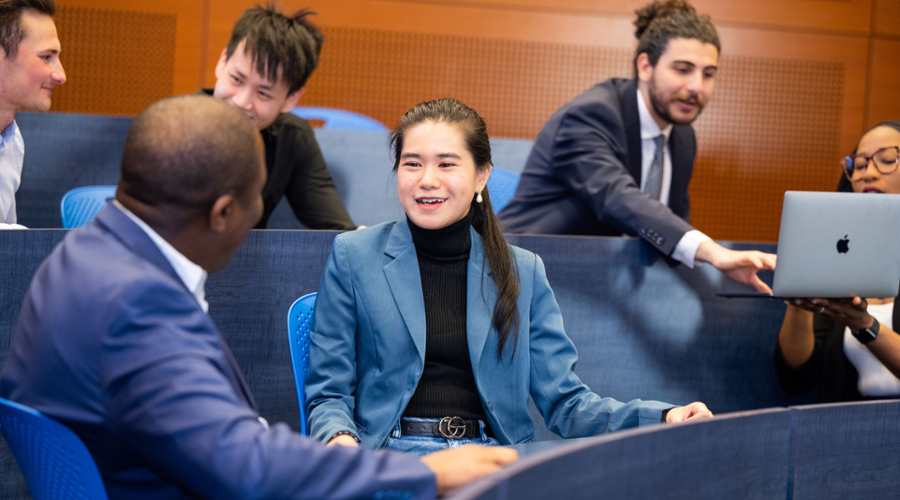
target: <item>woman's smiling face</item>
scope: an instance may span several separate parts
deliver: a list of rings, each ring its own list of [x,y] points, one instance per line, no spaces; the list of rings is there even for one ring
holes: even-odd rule
[[[475,195],[484,189],[491,167],[478,170],[471,154],[466,146],[464,133],[458,126],[444,122],[427,121],[411,127],[404,134],[403,145],[397,172],[399,198],[404,211],[413,223],[424,229],[440,229],[459,221],[467,215]]]

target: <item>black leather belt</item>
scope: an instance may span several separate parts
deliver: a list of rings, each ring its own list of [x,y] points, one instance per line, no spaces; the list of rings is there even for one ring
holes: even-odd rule
[[[477,438],[481,436],[481,430],[478,420],[467,420],[460,417],[445,417],[437,421],[415,421],[403,419],[400,420],[401,435],[432,435],[450,439]]]

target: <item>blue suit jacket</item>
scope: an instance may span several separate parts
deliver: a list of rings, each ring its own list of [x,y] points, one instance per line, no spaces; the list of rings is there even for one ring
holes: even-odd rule
[[[343,234],[336,237],[319,290],[310,342],[310,368],[305,382],[311,436],[326,440],[339,431],[350,430],[371,448],[381,447],[411,398],[424,369],[426,319],[417,255],[405,220]],[[490,321],[497,293],[478,233],[471,228],[471,248],[468,263],[467,304],[467,339],[472,368],[484,411],[497,439],[504,444],[533,441],[534,428],[527,409],[529,394],[543,415],[549,429],[565,437],[586,436],[643,424],[660,423],[661,411],[673,405],[636,400],[626,404],[593,394],[572,371],[577,359],[575,348],[564,332],[560,311],[547,281],[542,261],[533,253],[513,246],[522,288],[518,301],[520,326],[517,344],[505,346],[502,362],[497,360],[498,342]]]
[[[642,154],[635,80],[614,78],[594,86],[559,109],[548,121],[538,136],[522,174],[516,193],[499,215],[509,233],[600,235],[619,235],[623,233],[643,238],[665,255],[671,254],[681,237],[690,229],[688,188],[696,152],[696,139],[691,126],[674,126],[669,141],[672,163],[672,175],[668,207],[640,191]]]
[[[0,394],[64,422],[80,436],[95,458],[111,499],[154,499],[371,498],[379,493],[409,492],[418,498],[434,498],[435,476],[415,457],[339,447],[326,448],[319,442],[294,433],[283,423],[269,429],[259,421],[252,397],[230,351],[213,324],[150,238],[118,209],[110,205],[89,225],[70,232],[39,268],[26,296],[0,383]]]

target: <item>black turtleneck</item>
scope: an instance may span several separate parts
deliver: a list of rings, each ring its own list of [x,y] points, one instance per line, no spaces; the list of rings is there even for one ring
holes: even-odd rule
[[[417,253],[423,291],[426,321],[426,343],[424,371],[414,394],[403,413],[406,417],[437,418],[448,416],[486,420],[475,382],[468,349],[466,320],[467,314],[467,264],[471,244],[469,231],[474,211],[470,210],[469,214],[461,220],[447,227],[435,230],[422,229],[407,219]]]

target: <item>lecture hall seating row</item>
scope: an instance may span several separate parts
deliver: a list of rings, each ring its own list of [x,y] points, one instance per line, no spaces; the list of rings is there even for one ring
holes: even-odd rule
[[[581,354],[576,371],[597,393],[626,401],[637,397],[683,404],[697,400],[705,401],[716,414],[809,404],[815,396],[787,397],[776,383],[771,360],[784,307],[779,301],[723,299],[715,293],[736,286],[709,267],[694,270],[671,266],[639,240],[624,238],[509,236],[509,241],[542,256],[569,334]],[[264,417],[299,429],[297,403],[284,322],[286,311],[295,298],[316,290],[336,231],[253,231],[225,270],[211,276],[206,286],[211,315],[235,354]],[[67,190],[80,185],[116,183],[120,150],[129,119],[75,115],[24,115],[20,121],[28,152],[19,198],[20,220],[31,227],[57,227],[59,197]],[[316,131],[338,187],[357,223],[369,223],[357,213],[393,218],[401,215],[389,172],[391,164],[384,134],[369,132]],[[0,363],[5,359],[24,293],[40,263],[66,234],[64,229],[0,231]],[[643,470],[649,455],[671,439],[679,443],[681,433],[702,432],[689,426],[641,430],[595,438],[607,443],[638,439],[616,451],[614,463],[622,467],[622,482]],[[27,491],[4,443],[0,445],[0,499],[28,498]],[[850,440],[861,421],[882,433],[897,421],[882,414],[871,416],[860,406],[830,430]],[[496,165],[513,171],[525,161],[527,142],[495,142]],[[785,432],[782,425],[759,427],[739,414],[715,422],[709,431],[734,424],[746,427],[745,434],[765,441],[767,432]],[[745,463],[726,455],[716,462],[726,472]],[[555,439],[535,414],[537,441]],[[772,244],[734,244],[732,248],[774,251]],[[800,410],[763,411],[793,415],[801,415]],[[661,463],[660,468],[672,467],[670,475],[684,469]],[[373,196],[380,196],[384,205],[373,206]],[[582,442],[564,444],[561,452]],[[728,435],[738,431],[726,429],[721,434]]]

